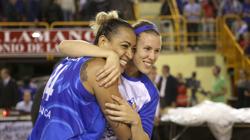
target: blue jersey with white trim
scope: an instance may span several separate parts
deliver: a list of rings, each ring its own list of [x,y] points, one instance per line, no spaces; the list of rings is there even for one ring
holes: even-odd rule
[[[159,97],[158,90],[152,82],[145,74],[141,74],[138,78],[130,77],[124,73],[121,77],[121,83],[119,86],[119,90],[123,98],[123,99],[127,100],[129,104],[135,104],[136,106],[137,111],[140,116],[142,124],[144,131],[149,135],[147,136],[151,137],[154,124],[154,119],[157,106],[159,99]],[[108,126],[105,131],[104,136],[102,139],[112,140],[116,140],[117,139],[114,133],[110,127]]]
[[[84,88],[81,81],[80,75],[81,67],[91,58],[85,57],[75,59],[65,58],[55,69],[46,85],[43,95],[42,101],[40,106],[39,115],[36,121],[35,125],[29,138],[31,140],[64,140],[68,139],[87,140],[96,140],[101,138],[103,134],[106,123],[105,117],[104,117],[97,101],[95,97]]]

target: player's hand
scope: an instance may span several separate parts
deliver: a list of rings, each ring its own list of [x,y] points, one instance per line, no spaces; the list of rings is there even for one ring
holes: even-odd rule
[[[99,86],[109,87],[110,86],[120,77],[121,73],[120,63],[120,59],[118,55],[114,52],[112,52],[106,59],[106,63],[104,67],[98,71],[96,75]]]
[[[132,108],[128,103],[128,102],[116,96],[112,95],[112,99],[119,104],[107,103],[105,105],[105,112],[110,120],[124,123],[132,125],[137,125],[141,122],[140,117],[136,110],[136,105],[134,104],[133,103]]]

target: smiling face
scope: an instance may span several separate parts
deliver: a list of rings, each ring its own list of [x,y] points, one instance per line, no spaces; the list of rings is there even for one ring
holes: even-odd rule
[[[103,35],[102,39],[104,40],[100,41],[103,45],[101,46],[107,48],[107,49],[111,49],[118,54],[119,58],[120,58],[120,62],[122,70],[123,71],[125,67],[129,60],[131,60],[133,56],[133,49],[135,48],[136,42],[136,37],[133,30],[129,28],[123,27],[119,27],[116,33],[112,35],[112,36],[109,40],[105,37]]]
[[[160,53],[161,47],[161,38],[160,36],[153,33],[149,33],[143,32],[145,33],[141,33],[138,39],[136,49],[133,60],[134,65],[136,66],[139,71],[145,74],[148,74],[151,70],[158,57]]]

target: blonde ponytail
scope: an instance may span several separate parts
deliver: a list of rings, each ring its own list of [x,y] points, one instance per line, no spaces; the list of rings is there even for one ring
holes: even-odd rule
[[[117,34],[117,32],[120,27],[124,27],[132,30],[133,32],[133,28],[129,23],[122,19],[118,17],[118,15],[117,11],[112,11],[107,13],[105,12],[100,12],[96,15],[96,19],[94,23],[93,25],[92,23],[92,28],[95,34],[95,37],[94,44],[97,45],[99,40],[100,36],[104,35],[107,39],[111,39],[112,35]]]
[[[96,18],[95,22],[91,25],[91,28],[94,30],[95,36],[101,25],[102,25],[106,22],[112,19],[118,19],[119,17],[117,11],[111,11],[107,13],[105,12],[100,12],[97,14],[95,20]]]

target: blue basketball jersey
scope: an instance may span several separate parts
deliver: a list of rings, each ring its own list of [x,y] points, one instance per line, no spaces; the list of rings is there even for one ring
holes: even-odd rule
[[[123,99],[127,100],[129,104],[135,104],[136,106],[137,111],[140,116],[142,124],[144,131],[149,135],[147,136],[151,137],[154,124],[154,119],[157,106],[159,99],[158,89],[155,86],[152,82],[145,74],[141,74],[138,78],[130,77],[124,73],[121,77],[121,83],[119,86],[119,90],[123,98]],[[105,131],[104,136],[102,139],[109,140],[115,140],[117,139],[114,133],[111,128],[108,125]]]
[[[77,59],[66,58],[56,67],[47,83],[43,94],[42,101],[40,106],[39,115],[36,121],[35,125],[29,138],[31,140],[65,140],[69,139],[78,140],[96,140],[101,138],[103,134],[106,123],[105,117],[103,115],[101,110],[95,97],[85,89],[81,82],[80,75],[81,68],[90,58],[86,57],[76,58]]]

